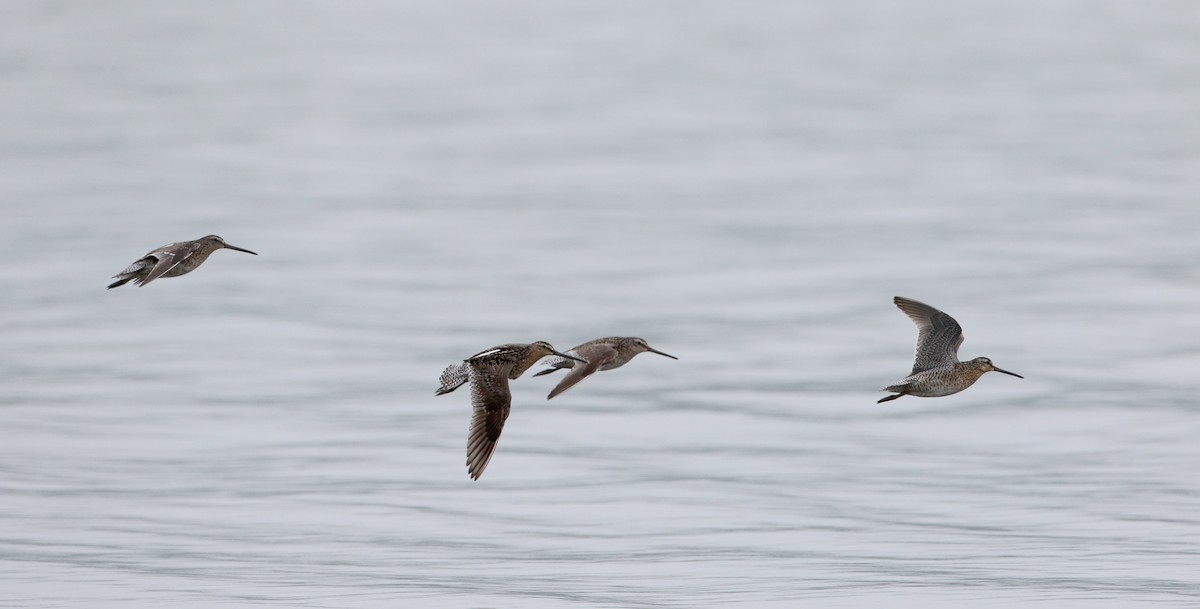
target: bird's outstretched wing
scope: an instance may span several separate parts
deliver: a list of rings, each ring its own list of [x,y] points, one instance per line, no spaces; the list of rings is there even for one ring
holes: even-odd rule
[[[582,347],[567,353],[587,360],[588,364],[577,364],[571,367],[569,372],[549,394],[547,399],[551,399],[565,391],[600,369],[614,359],[618,353],[614,347],[606,344],[596,344]]]
[[[473,414],[469,430],[466,462],[471,479],[478,479],[486,469],[511,408],[511,396],[506,375],[494,367],[489,369],[472,368],[471,386]]]
[[[961,327],[956,320],[944,312],[921,302],[898,296],[893,299],[896,306],[910,318],[918,328],[919,333],[916,345],[914,366],[910,375],[929,369],[951,365],[958,363],[957,350],[964,340]]]

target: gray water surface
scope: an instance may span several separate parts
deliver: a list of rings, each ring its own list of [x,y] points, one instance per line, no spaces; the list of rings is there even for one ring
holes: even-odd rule
[[[506,2],[14,2],[0,8],[0,481],[0,606],[5,607],[976,607],[1193,607],[1200,603],[1200,411],[1195,380],[1200,362],[1200,65],[1200,10],[1191,2]],[[642,336],[680,361],[646,354],[546,402],[554,376],[514,381],[514,410],[484,478],[473,483],[464,469],[468,395],[433,396],[442,367],[498,343],[548,340],[561,348],[609,334]],[[964,357],[984,355],[1027,379],[991,374],[960,395],[874,404],[910,367],[916,329],[890,302],[899,293],[950,312],[965,326]],[[191,275],[105,291],[109,278],[152,247],[215,233],[261,256],[222,250]]]

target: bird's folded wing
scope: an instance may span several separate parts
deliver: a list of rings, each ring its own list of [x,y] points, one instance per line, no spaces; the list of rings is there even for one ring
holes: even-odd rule
[[[147,276],[138,282],[138,286],[143,286],[160,277],[181,263],[195,252],[200,247],[200,243],[194,243],[185,248],[158,251],[153,254],[158,260]]]

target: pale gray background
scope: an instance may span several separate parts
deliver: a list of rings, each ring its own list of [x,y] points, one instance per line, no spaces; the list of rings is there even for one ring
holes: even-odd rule
[[[0,607],[927,607],[1193,607],[1200,602],[1200,411],[1196,397],[1200,352],[1200,5],[1190,1],[818,2],[9,2],[0,8],[0,579]],[[681,360],[644,355],[547,403],[548,378],[516,381],[513,414],[486,476],[472,483],[463,467],[469,396],[433,396],[443,366],[501,342],[547,339],[562,348],[608,334],[638,334]],[[916,329],[889,301],[896,293],[927,301],[955,315],[967,330],[963,356],[985,355],[1028,379],[991,375],[958,396],[875,404],[879,388],[908,372]],[[214,232],[261,255],[219,252],[191,276],[105,292],[110,277],[150,248]]]

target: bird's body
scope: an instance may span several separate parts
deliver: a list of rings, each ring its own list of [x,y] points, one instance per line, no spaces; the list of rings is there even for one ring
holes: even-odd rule
[[[982,356],[965,362],[958,361],[957,351],[964,339],[961,326],[949,315],[924,303],[898,296],[893,301],[919,328],[914,365],[910,375],[897,383],[881,389],[897,394],[880,399],[880,403],[908,395],[923,397],[939,397],[954,394],[971,386],[986,372],[995,371],[1023,378],[1019,375],[994,366],[990,359]]]
[[[175,277],[189,273],[199,266],[214,252],[219,249],[231,249],[257,255],[255,252],[227,244],[220,236],[210,235],[196,240],[169,244],[155,249],[133,263],[114,277],[119,280],[107,286],[111,289],[123,285],[132,280],[139,286],[143,286],[160,277]]]
[[[533,376],[549,374],[561,369],[568,369],[568,373],[550,393],[547,399],[555,397],[597,371],[614,369],[623,366],[639,353],[650,352],[674,359],[678,358],[650,347],[644,339],[636,337],[605,337],[586,342],[567,351],[567,354],[587,360],[586,365],[576,365],[576,361],[560,357],[546,363],[552,367],[538,372]]]
[[[468,473],[474,479],[478,479],[488,464],[511,408],[511,393],[509,389],[509,380],[515,380],[542,358],[548,355],[572,357],[555,350],[549,343],[539,341],[531,344],[505,344],[481,352],[457,364],[447,367],[440,376],[441,385],[435,395],[447,394],[469,381],[471,388],[473,414],[469,430],[467,452]]]
[[[883,390],[921,397],[939,397],[953,394],[968,388],[985,373],[990,370],[981,362],[977,363],[973,360],[966,362],[958,362],[952,366],[935,368],[912,374],[894,385],[883,388]],[[894,396],[889,399],[894,399],[900,396]]]

